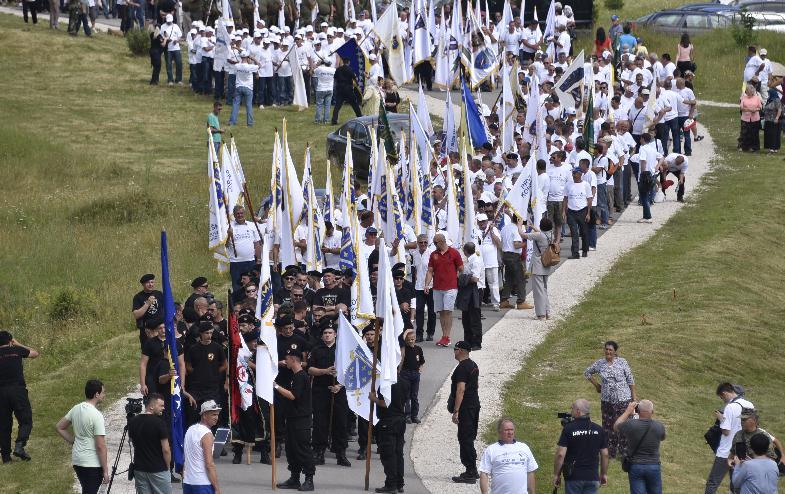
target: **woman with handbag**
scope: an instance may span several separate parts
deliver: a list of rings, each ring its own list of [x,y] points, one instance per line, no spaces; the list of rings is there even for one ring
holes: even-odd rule
[[[637,401],[636,388],[630,366],[625,359],[617,356],[618,344],[612,340],[606,342],[604,346],[604,358],[598,359],[584,371],[584,375],[601,395],[602,426],[608,435],[608,449],[610,458],[615,458],[617,454],[626,451],[626,439],[616,433],[613,429],[615,422],[626,410],[630,401]]]
[[[547,286],[548,276],[553,272],[554,266],[546,266],[543,260],[543,254],[550,249],[553,241],[552,231],[553,227],[551,220],[547,218],[543,218],[540,222],[540,230],[533,226],[531,232],[522,234],[523,239],[534,242],[531,270],[531,278],[533,296],[536,316],[538,320],[547,320],[550,315],[550,308],[547,290]]]

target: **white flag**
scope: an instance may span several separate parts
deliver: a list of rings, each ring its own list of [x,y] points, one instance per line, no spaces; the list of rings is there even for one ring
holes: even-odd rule
[[[425,0],[414,0],[413,4],[414,8],[410,15],[414,25],[411,35],[413,36],[413,48],[412,63],[414,67],[419,64],[430,60],[432,51],[431,40],[426,23],[427,17]]]
[[[571,108],[580,110],[583,102],[583,96],[582,91],[584,79],[584,52],[581,51],[554,86],[554,91],[557,95],[564,109]]]
[[[368,418],[371,410],[369,396],[371,389],[373,366],[372,353],[365,342],[345,318],[343,313],[339,313],[339,319],[336,343],[336,353],[335,357],[336,379],[345,388],[349,408],[360,417]],[[374,425],[379,421],[374,411],[373,421]]]
[[[256,316],[261,322],[260,338],[261,342],[257,348],[256,367],[256,394],[272,405],[274,395],[273,384],[278,372],[278,356],[276,331],[273,322],[274,308],[273,304],[272,283],[270,273],[269,255],[271,246],[268,242],[263,242],[262,249],[261,270],[256,312]]]
[[[502,202],[506,205],[520,218],[525,222],[528,217],[528,209],[530,201],[530,195],[532,191],[532,173],[531,169],[536,167],[535,162],[535,153],[532,153],[524,169],[520,174],[510,190],[506,194]]]
[[[469,167],[467,155],[466,142],[465,136],[462,140],[461,160],[462,170],[462,181],[464,209],[463,244],[474,241],[475,217],[474,200],[472,186],[473,181],[472,179],[473,175]]]
[[[302,71],[301,67],[298,60],[297,47],[295,44],[290,50],[285,59],[288,59],[292,70],[293,100],[293,105],[298,107],[299,111],[303,111],[308,108],[307,93]]]
[[[454,54],[451,55],[449,43],[450,37],[450,32],[443,28],[437,31],[434,31],[434,35],[439,37],[435,40],[436,46],[436,52],[435,71],[433,85],[441,89],[449,90],[454,80],[454,72],[451,63],[454,58]],[[446,23],[444,16],[444,8],[442,7],[441,15],[443,27]]]
[[[233,219],[234,207],[241,204],[242,195],[241,182],[236,173],[236,169],[228,145],[224,143],[221,147],[221,174],[223,190],[226,198],[226,206],[232,220]]]
[[[445,134],[444,141],[442,145],[442,154],[446,155],[451,152],[458,151],[457,132],[454,109],[451,99],[451,95],[448,91],[447,93],[445,115],[444,124]]]
[[[499,106],[499,117],[502,127],[502,146],[501,151],[506,153],[515,150],[514,134],[515,122],[513,115],[515,112],[515,102],[511,86],[511,69],[505,61],[502,70],[502,100]]]
[[[462,237],[457,198],[457,193],[452,166],[448,159],[447,168],[445,175],[446,184],[445,193],[447,198],[446,207],[446,230],[450,241],[457,244],[461,241]]]
[[[422,87],[422,83],[419,84],[419,89],[417,105],[417,111],[416,113],[420,123],[429,136],[433,135],[434,131],[427,104],[427,100]]]
[[[228,237],[228,221],[226,213],[226,205],[223,192],[220,167],[213,143],[211,132],[208,130],[208,176],[210,181],[209,190],[209,208],[208,231],[208,248],[212,251],[223,251],[223,247]]]
[[[280,255],[282,266],[297,264],[294,243],[294,234],[301,217],[303,206],[303,197],[293,160],[290,155],[286,131],[286,122],[284,119],[283,130],[283,138],[281,162],[281,182],[282,194],[281,209],[282,213]]]
[[[375,24],[373,29],[387,50],[388,69],[391,76],[397,85],[401,86],[408,81],[407,74],[407,70],[405,66],[404,43],[400,36],[399,22],[396,3],[391,3]]]
[[[395,291],[389,257],[382,254],[379,258],[379,276],[377,282],[377,297],[376,312],[377,316],[385,318],[380,343],[381,347],[380,364],[380,371],[381,375],[378,384],[380,393],[387,403],[391,403],[391,386],[397,382],[397,368],[401,358],[401,351],[398,338],[403,333],[404,325]]]

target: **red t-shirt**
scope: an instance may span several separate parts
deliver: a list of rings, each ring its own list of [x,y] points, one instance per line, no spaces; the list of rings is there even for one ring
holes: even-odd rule
[[[433,271],[433,290],[446,290],[457,289],[457,278],[458,272],[463,268],[463,262],[461,256],[457,250],[449,246],[447,251],[443,253],[436,249],[430,256],[428,265]]]

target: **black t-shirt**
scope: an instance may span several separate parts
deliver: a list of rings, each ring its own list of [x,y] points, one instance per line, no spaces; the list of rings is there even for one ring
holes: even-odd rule
[[[298,350],[302,352],[308,352],[308,345],[306,340],[301,336],[295,332],[291,336],[287,337],[282,335],[277,335],[278,362],[285,360],[286,353],[288,349]],[[291,370],[286,367],[279,367],[277,376],[275,382],[286,387],[291,380],[293,375]]]
[[[221,346],[213,342],[206,345],[199,343],[193,345],[186,351],[185,358],[186,363],[191,365],[193,370],[187,376],[187,389],[189,392],[204,393],[212,393],[218,391],[222,383],[223,374],[219,370],[225,360],[225,355]]]
[[[146,383],[148,387],[152,387],[151,391],[157,391],[158,385],[158,378],[155,374],[157,371],[160,361],[164,358],[166,341],[158,338],[153,338],[147,340],[143,345],[142,354],[148,357],[146,368]]]
[[[567,448],[564,464],[573,464],[572,475],[565,480],[576,480],[599,481],[599,454],[601,449],[608,448],[608,437],[603,428],[592,422],[589,417],[579,417],[564,426],[558,442],[559,446]]]
[[[280,305],[286,302],[291,302],[292,300],[291,296],[290,291],[284,287],[280,287],[274,294],[273,298],[274,304]]]
[[[24,379],[22,359],[28,357],[30,353],[28,349],[16,346],[8,346],[0,347],[0,387],[9,386],[25,386],[26,384]]]
[[[164,298],[162,293],[158,290],[154,290],[149,293],[142,291],[138,292],[133,298],[132,305],[132,310],[134,311],[142,307],[147,299],[152,295],[156,298],[156,302],[149,306],[146,313],[140,318],[136,320],[137,328],[144,329],[144,324],[147,320],[155,317],[159,317],[163,318],[163,310]]]
[[[451,381],[451,396],[453,403],[456,396],[456,392],[458,383],[462,382],[466,383],[463,398],[460,409],[479,408],[480,404],[478,393],[478,387],[479,369],[475,362],[468,358],[459,363],[452,374]]]
[[[405,404],[410,392],[410,386],[408,381],[404,379],[399,379],[391,388],[391,400],[387,403],[387,407],[377,407],[377,413],[380,421],[391,421],[395,419],[400,419],[405,417]]]
[[[321,369],[326,369],[334,365],[335,361],[335,352],[336,346],[334,343],[332,347],[328,347],[323,343],[321,343],[315,347],[310,354],[307,362],[309,367]],[[314,376],[312,384],[314,388],[325,388],[334,384],[334,376],[328,374],[324,375]]]
[[[356,77],[351,68],[347,65],[342,65],[336,69],[334,76],[335,86],[337,91],[342,94],[352,94],[353,83]]]
[[[310,419],[312,412],[310,379],[305,370],[302,370],[292,376],[290,380],[285,387],[294,394],[295,400],[288,400],[288,409],[287,420],[296,419]]]
[[[329,307],[327,306],[335,306],[340,303],[344,304],[348,307],[350,304],[350,299],[349,290],[344,288],[321,288],[316,291],[313,301],[313,305]]]
[[[401,369],[409,371],[418,371],[421,365],[425,363],[423,351],[420,346],[416,345],[412,347],[405,345],[403,348],[403,360]]]
[[[128,425],[128,434],[134,446],[134,467],[136,471],[152,473],[165,472],[167,468],[163,456],[161,441],[169,438],[167,425],[163,418],[152,414],[140,414],[132,419]]]
[[[205,296],[194,292],[187,298],[183,305],[183,308],[194,308],[194,301],[198,298],[203,297]]]
[[[405,311],[401,309],[402,316],[404,324],[404,329],[413,329],[411,314],[412,308],[411,310],[412,301],[415,297],[415,292],[406,287],[404,283],[401,289],[396,289],[396,297],[399,305],[405,303],[409,305],[409,309]]]

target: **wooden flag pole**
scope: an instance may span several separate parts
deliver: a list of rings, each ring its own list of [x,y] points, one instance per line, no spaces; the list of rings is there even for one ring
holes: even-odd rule
[[[371,452],[372,439],[374,408],[374,402],[371,400],[368,421],[368,433],[366,447],[366,465],[364,483],[364,490],[369,491]],[[374,338],[372,362],[371,388],[372,392],[375,392],[376,384],[376,372],[378,348],[379,343],[380,323],[378,318],[376,318],[374,324]]]
[[[276,448],[275,429],[275,408],[274,404],[270,403],[269,406],[270,428],[270,454],[271,464],[272,468],[271,475],[272,490],[276,490],[276,456],[275,452]]]

